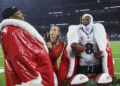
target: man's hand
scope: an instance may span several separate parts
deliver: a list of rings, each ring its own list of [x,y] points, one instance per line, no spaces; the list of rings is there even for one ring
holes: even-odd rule
[[[98,51],[100,52],[94,52],[94,57],[97,59],[101,59],[102,57],[102,51]]]
[[[85,51],[85,46],[82,45],[78,43],[72,43],[71,46],[72,50],[75,54],[79,54],[84,51]]]

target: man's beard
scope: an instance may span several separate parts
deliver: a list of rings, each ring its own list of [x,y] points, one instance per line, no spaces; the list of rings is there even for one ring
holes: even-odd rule
[[[89,23],[83,23],[84,27],[85,26],[89,25]]]

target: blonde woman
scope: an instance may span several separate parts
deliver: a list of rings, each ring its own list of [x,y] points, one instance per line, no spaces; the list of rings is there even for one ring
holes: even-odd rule
[[[53,26],[50,28],[49,37],[49,42],[46,43],[48,48],[50,52],[49,54],[52,62],[53,69],[56,74],[57,76],[58,74],[58,69],[57,60],[62,52],[64,46],[64,42],[61,41],[61,35],[60,28],[57,26]]]

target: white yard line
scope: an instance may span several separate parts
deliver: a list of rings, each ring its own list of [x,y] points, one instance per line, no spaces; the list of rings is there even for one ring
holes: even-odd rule
[[[120,74],[120,73],[116,72],[113,74]]]
[[[0,69],[4,69],[4,67],[0,67]]]
[[[4,72],[4,69],[0,69],[0,73]]]
[[[120,60],[120,58],[113,58],[113,64],[115,64],[115,62]]]
[[[120,58],[114,58],[112,59],[119,60],[120,60]]]
[[[0,57],[4,57],[5,56],[0,56]]]

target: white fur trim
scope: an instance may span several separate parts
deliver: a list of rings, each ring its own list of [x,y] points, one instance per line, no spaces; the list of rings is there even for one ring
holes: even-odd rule
[[[26,30],[28,32],[33,36],[39,41],[43,43],[44,46],[48,53],[48,49],[44,40],[42,37],[33,26],[26,22],[21,20],[15,19],[5,19],[5,21],[4,19],[0,25],[0,31],[4,26],[11,25],[16,26],[21,28],[22,29]]]
[[[101,50],[103,55],[102,62],[102,69],[104,73],[109,73],[108,70],[107,63],[107,59],[108,55],[106,51],[107,42],[108,42],[106,38],[106,32],[104,26],[102,24],[96,23],[98,24],[94,24],[93,27],[94,36],[98,45],[98,46],[100,50],[100,52]]]
[[[16,85],[14,86],[44,86],[41,84],[42,80],[41,75],[39,73],[37,78],[27,82],[27,83],[22,82],[22,84]]]
[[[58,82],[56,74],[54,72],[54,86],[58,86]]]
[[[93,29],[94,35],[96,40],[99,45],[99,47],[100,51],[104,51],[106,48],[107,41],[106,38],[106,32],[104,26],[102,24],[96,23],[98,24],[93,24]]]
[[[73,52],[72,54],[71,45],[71,44],[75,42],[76,43],[78,43],[79,39],[78,35],[77,32],[78,34],[78,29],[81,28],[81,25],[76,25],[78,26],[72,25],[71,25],[68,30],[67,36],[68,44],[67,48],[69,60],[70,62],[70,67],[69,68],[67,77],[71,77],[74,71],[75,65],[75,56]]]
[[[71,82],[71,85],[75,85],[78,84],[76,85],[81,84],[87,82],[89,81],[87,80],[89,80],[87,76],[83,74],[79,74],[75,76]]]

